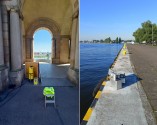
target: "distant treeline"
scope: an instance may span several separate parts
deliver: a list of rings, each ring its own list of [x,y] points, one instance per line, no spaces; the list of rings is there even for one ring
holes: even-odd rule
[[[112,39],[109,37],[107,39],[106,37],[103,41],[103,39],[99,40],[95,40],[89,41],[88,40],[80,41],[80,43],[118,43],[127,42],[131,42],[133,40],[125,40],[125,41],[120,38],[122,37],[118,37],[114,40],[110,40]]]
[[[152,23],[152,22],[148,20],[148,21],[145,22],[141,24],[142,27],[137,29],[133,34],[134,38],[135,36],[135,41],[139,43],[155,44],[157,43],[157,25]]]

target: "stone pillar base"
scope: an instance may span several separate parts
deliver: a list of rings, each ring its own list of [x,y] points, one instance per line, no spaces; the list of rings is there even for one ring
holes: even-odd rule
[[[33,62],[35,60],[31,59],[25,59],[25,62]]]
[[[79,84],[79,71],[76,69],[69,68],[68,71],[68,77],[70,80],[71,81],[75,84]]]
[[[11,83],[9,84],[20,85],[21,85],[22,80],[24,76],[24,69],[21,69],[21,70],[14,72],[10,71],[10,81]]]
[[[52,63],[55,64],[59,64],[60,62],[60,60],[55,58],[52,58]]]
[[[70,63],[70,60],[68,58],[67,61],[60,61],[61,65],[62,64]]]
[[[4,66],[3,66],[1,67],[0,68],[0,92],[4,90],[8,87],[9,83],[8,74],[8,68]]]

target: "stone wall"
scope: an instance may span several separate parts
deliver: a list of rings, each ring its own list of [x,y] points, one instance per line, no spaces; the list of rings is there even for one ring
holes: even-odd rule
[[[52,55],[52,63],[70,63],[70,67],[67,75],[68,75],[69,79],[75,83],[79,83],[79,43],[78,39],[79,35],[79,29],[78,11],[79,13],[78,4],[78,0],[68,0],[64,1],[60,0],[48,0],[49,4],[46,4],[45,0],[41,0],[41,2],[38,2],[30,0],[12,0],[8,1],[0,1],[0,92],[4,89],[9,85],[9,81],[12,81],[13,84],[20,85],[24,75],[24,70],[22,64],[26,61],[33,61],[33,36],[35,31],[39,28],[44,27],[48,29],[53,35],[52,43],[53,48]],[[60,6],[60,10],[54,5]]]
[[[9,83],[8,85],[9,82],[8,75],[8,68],[4,67],[1,67],[0,70],[0,92],[4,90],[8,87]]]

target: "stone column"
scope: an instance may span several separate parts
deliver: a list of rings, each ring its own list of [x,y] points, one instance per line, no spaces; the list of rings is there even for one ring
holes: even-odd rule
[[[25,36],[21,36],[23,37],[23,42],[22,49],[23,47],[22,54],[23,58],[22,62],[25,63],[26,58],[25,47],[26,49],[25,42]]]
[[[52,59],[55,58],[56,58],[56,46],[55,48],[56,44],[56,39],[54,37],[52,40]]]
[[[3,4],[2,6],[0,2],[0,92],[6,89],[8,85],[8,69],[9,65],[8,60],[5,60],[5,56],[8,55],[4,52],[6,52],[6,46],[8,46],[8,44],[6,44],[6,40],[7,36],[5,31],[8,31],[7,22],[7,21],[5,17],[7,17],[7,13],[5,13],[3,12],[4,8],[3,10]],[[6,21],[6,23],[3,22]],[[8,48],[7,51],[9,51]]]
[[[78,70],[79,70],[79,61],[80,63],[79,56],[79,45],[80,47],[79,42],[79,24],[77,22],[77,26],[76,39],[76,44],[75,57],[75,69]]]
[[[19,16],[15,9],[11,9],[10,14],[10,32],[11,48],[11,70],[14,71],[21,69],[22,59],[21,60],[22,56],[20,55],[22,55],[21,50],[21,43],[20,34],[21,30],[20,32],[20,27]]]
[[[77,26],[78,18],[74,18],[72,23],[72,27],[71,40],[71,44],[70,57],[70,66],[73,70],[75,63],[75,56],[76,42],[76,38]]]
[[[33,57],[31,56],[33,56],[32,52],[33,46],[33,38],[32,38],[28,36],[27,36],[25,41],[26,49],[25,51],[26,55],[26,62],[32,62],[33,61]]]
[[[62,36],[60,43],[60,63],[68,63],[69,61],[69,37],[67,36]]]
[[[57,36],[56,39],[56,59],[58,59],[59,61],[60,57],[60,36]]]
[[[78,71],[79,67],[79,51],[78,36],[78,28],[77,30],[78,26],[78,16],[75,16],[73,20],[72,27],[71,39],[71,43],[70,58],[70,67],[68,71],[68,77],[73,83],[78,84],[79,82],[79,69]]]
[[[8,14],[7,9],[5,5],[3,5],[4,4],[2,1],[2,6],[1,5],[2,9],[2,21],[3,35],[4,49],[3,47],[4,51],[4,62],[6,66],[10,69],[10,55],[9,51],[10,47],[9,40],[9,31],[8,24],[9,26],[8,18]]]
[[[1,5],[0,7],[0,67],[4,65],[4,52],[3,45],[3,41],[2,28],[2,20],[1,16],[2,18],[1,13]]]
[[[52,58],[52,63],[58,64],[59,62],[60,64],[60,36],[55,35],[53,39],[53,44],[52,49],[53,47]]]
[[[23,54],[24,50],[23,52],[24,48],[24,44],[23,33],[23,21],[21,17],[20,20],[20,30],[21,28],[20,34],[21,48],[21,65],[23,65],[24,61],[24,52]]]
[[[22,68],[22,54],[21,47],[22,49],[21,40],[21,34],[19,15],[15,9],[11,9],[10,12],[10,35],[11,51],[11,70],[10,75],[12,83],[12,84],[16,84],[17,85],[21,84],[22,78],[23,80],[24,70]]]
[[[33,51],[34,45],[34,39],[32,39],[31,44],[31,58],[33,62],[34,60],[34,49]]]

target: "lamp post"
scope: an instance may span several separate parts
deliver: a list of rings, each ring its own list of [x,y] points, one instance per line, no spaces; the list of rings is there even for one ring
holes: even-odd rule
[[[152,25],[152,46],[153,44],[153,23]]]

